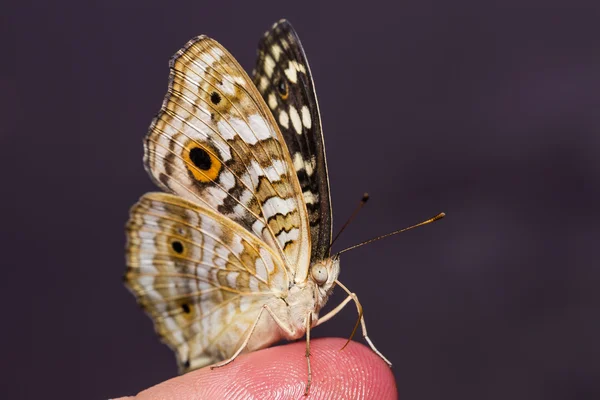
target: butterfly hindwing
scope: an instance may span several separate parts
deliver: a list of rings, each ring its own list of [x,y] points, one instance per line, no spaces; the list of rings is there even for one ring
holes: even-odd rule
[[[254,234],[282,255],[291,279],[304,280],[308,272],[310,248],[309,224],[302,194],[292,161],[284,140],[271,113],[250,79],[237,62],[220,44],[204,35],[192,40],[171,59],[170,66],[171,70],[169,88],[161,109],[151,125],[145,144],[145,166],[161,188],[223,215]]]
[[[128,242],[126,283],[137,296],[139,302],[153,318],[157,332],[176,354],[180,371],[184,372],[230,357],[256,318],[263,304],[287,290],[289,280],[286,269],[279,255],[248,231],[211,210],[173,195],[161,193],[146,194],[132,209],[127,229]],[[263,347],[280,339],[280,331],[274,326],[252,342],[249,347]]]
[[[310,222],[312,246],[311,263],[328,257],[332,226],[331,215],[331,206],[325,150],[318,104],[308,62],[298,36],[288,21],[282,19],[266,32],[259,44],[257,63],[254,72],[253,80],[272,112],[286,141],[300,183]]]

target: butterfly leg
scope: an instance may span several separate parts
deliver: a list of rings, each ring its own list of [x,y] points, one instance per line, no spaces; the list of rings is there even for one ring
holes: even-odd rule
[[[291,337],[296,333],[288,327],[278,318],[276,316],[268,305],[264,304],[262,307],[258,315],[245,338],[242,344],[231,357],[224,361],[215,365],[211,366],[211,370],[217,368],[227,365],[235,360],[247,346],[249,341],[257,326],[264,311],[266,310],[271,316],[280,328],[287,334]]]
[[[359,314],[360,322],[362,330],[363,337],[373,351],[387,364],[391,367],[391,363],[374,345],[368,336],[365,322],[364,318],[362,314],[362,306],[360,303],[356,294],[352,292],[347,288],[340,282],[336,280],[336,284],[337,284],[349,295],[346,299],[336,307],[324,316],[320,318],[316,326],[317,326],[327,321],[333,317],[345,307],[350,301],[354,301],[356,305]]]
[[[307,396],[309,393],[312,380],[312,373],[310,359],[310,330],[312,323],[312,314],[313,313],[309,312],[306,321],[306,350],[305,354],[307,361],[307,369],[308,373],[307,382],[305,387],[305,391],[304,395]]]

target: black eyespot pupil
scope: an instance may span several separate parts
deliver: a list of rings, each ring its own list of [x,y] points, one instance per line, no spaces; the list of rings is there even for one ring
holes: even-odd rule
[[[285,96],[287,93],[287,86],[285,80],[282,79],[278,81],[277,87],[278,91],[281,95]]]
[[[185,304],[181,304],[183,305],[181,306],[184,312],[184,313],[188,314],[192,311],[191,310],[188,304],[187,303],[183,303]]]
[[[187,360],[183,362],[184,369],[185,367],[186,369],[190,367],[190,363],[189,360]]]
[[[174,241],[171,245],[172,245],[172,249],[177,253],[180,254],[183,252],[184,248],[182,243],[178,241]]]
[[[221,99],[221,96],[216,92],[212,92],[210,98],[211,102],[216,105],[220,103]]]
[[[190,159],[196,167],[202,170],[209,170],[212,164],[210,156],[206,151],[200,148],[196,147],[191,149],[189,155]]]

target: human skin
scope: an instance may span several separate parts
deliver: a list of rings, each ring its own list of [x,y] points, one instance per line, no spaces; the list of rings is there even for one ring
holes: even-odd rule
[[[208,367],[168,380],[141,392],[136,397],[125,397],[118,400],[176,400],[223,399],[239,400],[262,399],[314,399],[393,400],[398,398],[395,382],[390,368],[366,346],[352,341],[344,350],[340,351],[347,340],[338,338],[311,339],[311,362],[313,378],[309,396],[304,397],[307,368],[305,356],[305,343],[300,342],[269,348],[239,356],[234,362],[226,366],[212,370]]]

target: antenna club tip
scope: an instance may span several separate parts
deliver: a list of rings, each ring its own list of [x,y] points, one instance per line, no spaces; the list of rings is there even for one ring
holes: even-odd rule
[[[440,213],[431,219],[429,222],[434,222],[439,220],[445,217],[447,215],[443,212]]]
[[[365,192],[362,197],[361,202],[366,203],[369,199],[370,197],[368,193],[366,192]]]

